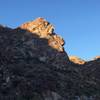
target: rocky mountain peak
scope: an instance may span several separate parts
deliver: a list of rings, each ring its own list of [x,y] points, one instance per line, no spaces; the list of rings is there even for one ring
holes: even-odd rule
[[[47,21],[43,18],[39,18],[41,17],[37,18],[37,19],[33,21],[27,22],[21,25],[20,28],[28,31],[39,36],[39,38],[44,38],[48,39],[48,45],[57,50],[63,52],[64,48],[63,50],[64,41],[63,38],[54,33],[54,26]]]
[[[54,32],[54,28],[53,25],[52,25],[47,21],[43,18],[39,18],[41,17],[37,18],[36,20],[25,23],[20,26],[21,29],[25,29],[33,33],[34,34],[36,34],[41,37],[41,38],[46,37]]]
[[[25,100],[78,100],[85,96],[88,100],[86,96],[94,98],[90,100],[100,100],[100,60],[97,56],[96,60],[92,61],[86,62],[77,57],[68,57],[68,56],[63,47],[64,43],[64,42],[63,38],[59,36],[54,32],[54,28],[52,24],[49,23],[49,22],[42,18],[37,18],[36,20],[24,23],[19,27],[15,29],[13,29],[0,25],[0,100],[20,100],[18,99]]]
[[[0,94],[3,98],[3,99],[0,96],[0,100],[4,100],[8,100],[5,97],[10,96],[27,98],[27,97],[31,98],[35,98],[34,94],[41,94],[43,98],[52,98],[51,94],[54,95],[58,95],[58,97],[60,97],[57,92],[56,92],[58,88],[56,89],[57,85],[59,88],[60,84],[59,80],[63,79],[60,76],[60,71],[66,70],[69,59],[67,54],[64,50],[63,46],[64,44],[64,40],[54,32],[54,28],[53,25],[46,21],[45,19],[41,18],[37,18],[36,20],[28,22],[23,24],[19,27],[18,28],[12,29],[6,27],[0,26]],[[45,100],[49,100],[48,99],[45,99]],[[49,99],[50,100],[52,100],[53,99]],[[49,94],[50,96],[47,95]],[[25,99],[20,99],[23,100]],[[38,99],[33,99],[36,100]]]

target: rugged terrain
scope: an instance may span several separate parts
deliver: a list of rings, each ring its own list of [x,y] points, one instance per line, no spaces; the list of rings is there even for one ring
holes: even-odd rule
[[[87,100],[89,99],[82,99],[85,95],[85,98],[88,97],[92,99],[90,100],[100,100],[100,58],[98,57],[91,61],[86,62],[86,61],[79,59],[76,57],[68,57],[68,55],[65,51],[63,46],[65,42],[64,42],[63,38],[55,33],[53,25],[46,21],[45,19],[41,18],[37,18],[36,20],[25,23],[15,29],[13,29],[0,25],[0,100],[53,100],[79,100],[74,98],[76,98],[76,97],[82,100]]]

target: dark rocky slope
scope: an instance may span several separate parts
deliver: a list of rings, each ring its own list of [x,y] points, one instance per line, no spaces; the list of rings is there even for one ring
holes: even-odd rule
[[[34,21],[28,22],[15,29],[11,29],[6,27],[0,26],[0,100],[53,100],[74,100],[73,98],[76,96],[88,95],[89,96],[93,95],[96,99],[92,100],[97,100],[97,98],[100,94],[100,84],[99,86],[100,80],[99,76],[100,64],[100,60],[99,58],[94,61],[87,62],[83,64],[76,64],[69,60],[69,58],[63,47],[64,43],[64,40],[54,32],[54,27],[48,22],[42,18],[39,18]]]

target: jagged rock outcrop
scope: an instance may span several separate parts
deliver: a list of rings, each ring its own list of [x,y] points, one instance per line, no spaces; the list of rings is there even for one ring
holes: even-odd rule
[[[85,64],[85,61],[80,58],[79,58],[76,56],[69,56],[70,61],[71,61],[77,64]]]
[[[53,65],[58,67],[60,68],[64,66],[65,66],[66,62],[67,63],[64,59],[66,59],[68,61],[69,59],[65,51],[64,52],[63,44],[64,46],[64,42],[63,38],[54,33],[54,29],[53,25],[52,25],[44,19],[42,18],[38,18],[34,21],[28,22],[24,24],[19,27],[21,29],[26,30],[29,32],[25,32],[25,34],[30,35],[30,33],[34,35],[37,35],[40,39],[41,41],[36,40],[38,41],[36,41],[34,38],[32,41],[32,39],[28,41],[27,42],[26,44],[30,45],[34,45],[33,40],[34,42],[38,42],[38,46],[36,43],[35,47],[36,45],[35,50],[37,47],[37,50],[35,51],[41,50],[40,54],[40,58],[42,61],[42,59],[51,63],[51,61]],[[44,41],[46,43],[42,43],[43,38],[44,40],[45,38],[46,42]]]
[[[47,38],[48,35],[53,34],[54,30],[54,29],[53,25],[52,25],[48,22],[42,18],[38,18],[34,21],[28,22],[20,26],[21,29],[24,29],[29,31],[33,33],[34,35],[34,33],[43,38],[43,37],[46,38]]]
[[[8,98],[11,100],[75,100],[75,96],[79,97],[80,98],[84,95],[93,96],[97,99],[92,99],[95,100],[100,100],[96,98],[99,97],[100,93],[100,85],[99,87],[100,81],[99,75],[100,65],[100,60],[99,58],[94,61],[86,62],[77,58],[76,56],[74,60],[70,56],[69,58],[63,47],[64,43],[64,40],[54,32],[54,28],[53,25],[46,21],[45,19],[41,18],[37,18],[36,20],[25,23],[15,29],[13,29],[0,25],[0,100],[8,100]]]
[[[100,58],[100,56],[96,56],[96,57],[92,59],[95,60],[96,60]]]

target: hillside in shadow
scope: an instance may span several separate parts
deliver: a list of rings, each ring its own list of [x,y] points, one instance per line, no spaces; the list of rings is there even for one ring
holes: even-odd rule
[[[48,45],[48,39],[44,38],[40,38],[39,36],[28,31],[20,28],[15,29],[5,28],[1,26],[0,29],[0,94],[1,98],[5,99],[6,98],[11,97],[17,98],[15,97],[26,98],[33,98],[35,92],[41,94],[42,92],[44,93],[47,91],[58,91],[59,88],[60,90],[60,81],[59,72],[66,69],[66,64],[69,62],[68,57],[64,50],[60,52],[59,50],[55,49]],[[52,42],[54,41],[56,40],[52,40]],[[54,35],[56,34],[51,34]],[[53,36],[49,37],[50,38]],[[65,61],[67,61],[68,59],[68,62]]]
[[[81,64],[76,64],[70,61],[68,56],[63,47],[64,43],[64,40],[54,32],[53,27],[50,23],[46,21],[42,18],[39,18],[34,21],[26,23],[19,27],[15,29],[11,29],[6,27],[0,26],[0,100],[8,100],[8,98],[11,100],[75,100],[75,96],[79,96],[80,97],[84,95],[87,96],[92,96],[96,98],[92,100],[97,100],[97,96],[98,98],[100,93],[100,88],[99,84],[100,82],[99,73],[100,59],[98,59],[92,62],[88,62],[84,64],[80,65]]]

